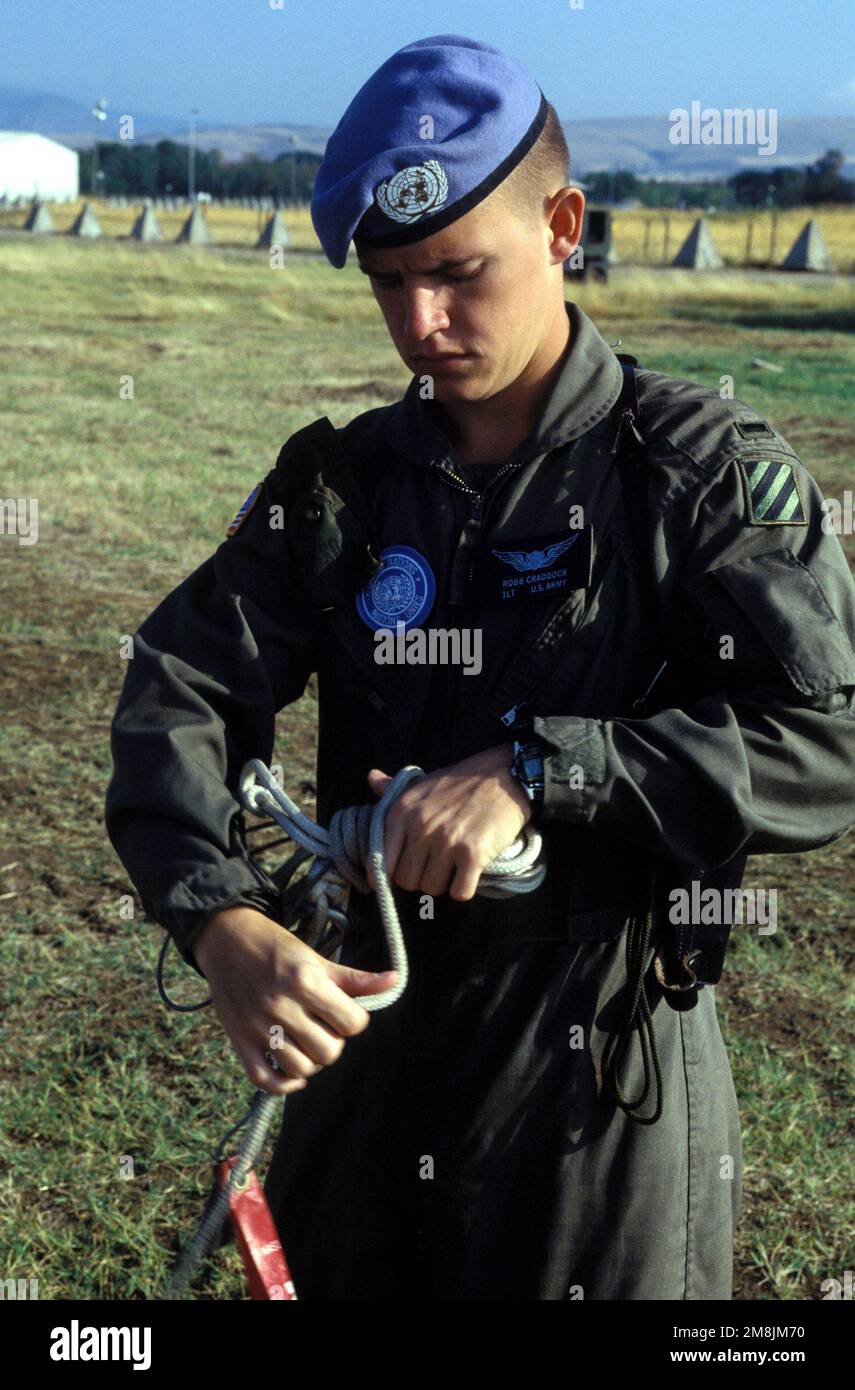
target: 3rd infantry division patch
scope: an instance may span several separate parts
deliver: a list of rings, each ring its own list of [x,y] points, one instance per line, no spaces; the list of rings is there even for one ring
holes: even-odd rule
[[[751,524],[807,524],[794,470],[790,463],[765,460],[738,460],[746,485],[749,519]]]

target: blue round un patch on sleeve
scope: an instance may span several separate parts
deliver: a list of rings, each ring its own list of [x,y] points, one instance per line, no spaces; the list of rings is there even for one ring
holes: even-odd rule
[[[403,623],[406,631],[419,625],[432,609],[436,594],[436,581],[429,562],[414,548],[404,545],[394,545],[381,550],[381,566],[371,581],[356,597],[356,609],[361,619],[374,631],[385,629],[395,632],[398,623]]]

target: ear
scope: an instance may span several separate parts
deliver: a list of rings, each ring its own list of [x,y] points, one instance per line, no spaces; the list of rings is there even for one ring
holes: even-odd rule
[[[551,240],[550,249],[550,258],[553,264],[563,264],[581,238],[585,205],[585,197],[581,190],[566,185],[549,198],[547,210]]]

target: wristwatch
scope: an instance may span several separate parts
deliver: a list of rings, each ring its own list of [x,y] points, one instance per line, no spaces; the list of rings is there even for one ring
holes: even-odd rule
[[[515,740],[513,744],[513,760],[510,773],[520,785],[531,803],[533,814],[537,813],[543,805],[545,779],[542,745],[532,740],[523,741]]]

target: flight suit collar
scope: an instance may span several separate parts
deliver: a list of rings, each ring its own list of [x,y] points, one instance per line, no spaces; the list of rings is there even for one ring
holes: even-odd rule
[[[536,426],[509,457],[522,462],[580,438],[605,418],[615,405],[621,390],[622,371],[618,360],[593,323],[577,304],[566,303],[571,333],[559,373]],[[386,429],[387,440],[395,451],[407,459],[427,465],[453,461],[453,449],[438,420],[434,403],[420,398],[422,377],[414,376]]]

